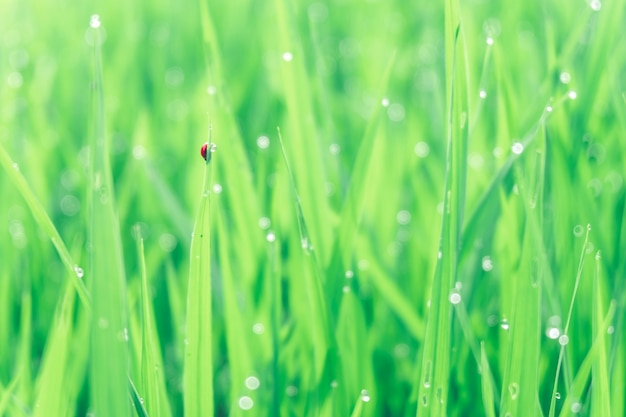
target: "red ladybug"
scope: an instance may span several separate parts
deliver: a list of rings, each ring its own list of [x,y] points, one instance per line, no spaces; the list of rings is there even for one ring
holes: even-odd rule
[[[207,161],[208,143],[208,142],[202,145],[200,152],[201,156]]]

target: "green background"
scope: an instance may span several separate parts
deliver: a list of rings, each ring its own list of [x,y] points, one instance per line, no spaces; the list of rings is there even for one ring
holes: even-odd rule
[[[626,97],[625,4],[620,0],[527,2],[465,1],[251,1],[87,3],[1,0],[0,9],[0,416],[200,415],[473,416],[624,415],[626,350],[624,326]],[[206,140],[218,145],[209,165],[198,152]],[[99,14],[102,27],[89,28],[91,15]]]

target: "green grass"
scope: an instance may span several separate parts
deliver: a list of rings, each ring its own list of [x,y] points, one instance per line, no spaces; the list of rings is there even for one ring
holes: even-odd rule
[[[0,13],[0,297],[0,416],[225,416],[624,416],[626,369],[625,295],[626,249],[626,48],[620,36],[626,15],[621,2],[489,2],[319,1],[143,2],[111,3],[94,10],[81,3],[5,0]],[[218,147],[207,165],[197,153],[207,139]],[[90,28],[91,15],[99,14],[102,27]]]

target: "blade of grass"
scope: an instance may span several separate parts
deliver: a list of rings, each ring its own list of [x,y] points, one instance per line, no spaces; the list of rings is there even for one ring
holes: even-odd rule
[[[72,403],[66,388],[68,376],[66,372],[67,362],[71,355],[71,339],[73,335],[73,316],[75,300],[75,290],[73,286],[67,284],[64,294],[57,306],[54,322],[45,347],[40,370],[36,384],[36,396],[33,417],[44,417],[52,415],[61,416],[68,415]]]
[[[541,299],[544,275],[546,268],[543,249],[543,199],[545,175],[545,137],[541,136],[537,143],[537,155],[533,169],[528,181],[519,163],[515,168],[515,177],[526,219],[518,271],[513,277],[513,303],[510,324],[509,341],[501,397],[501,413],[511,413],[511,415],[521,415],[527,410],[534,415],[543,415],[538,399],[539,385],[539,369],[541,325]]]
[[[211,154],[215,148],[212,143],[207,155],[199,212],[195,222],[192,236],[189,278],[187,292],[185,352],[183,368],[183,383],[184,389],[183,396],[185,415],[190,417],[201,416],[213,416],[214,410],[212,348],[212,306],[211,271],[211,206],[210,194],[212,169]]]
[[[171,408],[167,396],[163,371],[164,368],[159,343],[159,336],[157,332],[151,293],[151,289],[148,283],[148,276],[146,268],[143,237],[138,239],[138,253],[140,262],[141,282],[142,334],[141,369],[142,392],[146,395],[144,403],[147,411],[152,417],[167,417],[171,416]]]
[[[451,321],[452,311],[448,296],[456,279],[464,212],[467,147],[467,91],[468,87],[464,40],[460,24],[459,5],[452,0],[445,3],[446,57],[447,119],[447,142],[446,175],[444,195],[444,208],[439,251],[435,273],[431,289],[430,305],[422,354],[420,378],[417,382],[419,389],[417,408],[417,416],[446,416],[450,374],[450,357]]]
[[[0,162],[8,176],[22,196],[26,202],[35,220],[51,241],[55,247],[63,263],[69,272],[70,279],[76,290],[84,306],[88,309],[90,309],[91,300],[85,284],[83,280],[83,271],[74,261],[71,255],[59,233],[46,211],[28,184],[16,163],[10,157],[0,141]]]
[[[109,145],[105,132],[105,115],[101,52],[102,36],[99,17],[94,15],[91,19],[89,34],[93,43],[93,133],[91,143],[91,164],[89,202],[89,234],[90,262],[89,269],[91,276],[89,285],[93,306],[91,333],[90,386],[91,390],[92,408],[96,415],[104,415],[124,417],[131,414],[130,403],[128,399],[128,369],[129,359],[127,343],[126,304],[125,299],[126,283],[121,239],[114,201],[114,194],[111,169],[109,158]]]
[[[599,250],[595,257],[595,267],[593,291],[593,309],[592,313],[593,327],[593,336],[598,342],[598,353],[592,366],[592,383],[591,392],[592,396],[591,405],[591,415],[607,417],[612,417],[611,400],[610,396],[611,392],[609,382],[609,363],[607,351],[607,332],[602,332],[602,317],[604,313],[601,284],[601,255]]]
[[[321,389],[316,393],[313,408],[314,412],[319,413],[319,404],[323,405],[326,400],[327,391],[331,386],[331,382],[341,378],[339,374],[341,370],[336,365],[336,342],[332,334],[327,303],[323,289],[321,267],[314,248],[312,239],[308,232],[307,221],[300,200],[295,181],[283,143],[279,128],[278,135],[283,159],[289,179],[290,186],[295,203],[297,220],[302,251],[295,256],[299,257],[297,263],[302,266],[302,272],[307,295],[310,314],[314,319],[309,322],[311,326],[314,359],[313,364],[315,381]],[[343,409],[343,396],[335,394],[336,404],[337,409]],[[343,392],[344,388],[342,383],[336,391]]]
[[[571,323],[574,304],[577,294],[581,278],[586,255],[586,251],[589,243],[589,236],[591,229],[590,225],[588,225],[579,260],[578,267],[568,311],[563,334],[567,337]],[[556,393],[558,389],[558,383],[562,364],[564,360],[566,344],[562,344],[560,348],[556,369],[549,411],[549,417],[554,417],[556,410]]]
[[[585,391],[588,385],[588,380],[592,371],[593,366],[600,354],[600,349],[604,344],[603,338],[612,322],[616,308],[616,302],[611,302],[607,313],[602,321],[601,325],[598,330],[600,336],[595,338],[590,349],[579,367],[563,405],[559,417],[564,417],[568,415],[574,416],[579,413],[582,408],[582,399]]]
[[[480,359],[482,398],[486,417],[496,417],[495,408],[495,398],[494,393],[497,393],[497,389],[494,382],[484,345],[484,342],[481,342],[480,347],[481,350]]]

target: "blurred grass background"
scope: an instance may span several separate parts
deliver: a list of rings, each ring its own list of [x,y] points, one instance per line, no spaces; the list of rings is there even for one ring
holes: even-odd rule
[[[2,0],[0,19],[0,144],[5,151],[0,189],[0,416],[82,416],[94,411],[94,386],[109,379],[126,389],[127,382],[106,373],[123,361],[150,415],[183,415],[183,371],[192,229],[197,215],[205,167],[198,153],[211,120],[213,142],[217,143],[211,184],[212,310],[195,324],[211,333],[214,415],[416,415],[509,415],[624,415],[624,308],[626,52],[620,29],[626,24],[623,1],[505,3],[483,0],[452,2],[356,1],[184,2],[146,1],[92,5],[67,2]],[[119,297],[123,353],[98,352],[89,331],[109,323],[87,311],[67,277],[76,273],[90,285],[97,275],[102,288]],[[120,243],[95,237],[93,222],[104,231],[117,229],[113,223],[100,224],[90,152],[101,115],[111,171],[114,199],[111,208],[119,220]],[[102,18],[103,113],[92,107],[96,84],[92,67],[93,38],[88,21],[95,12]],[[71,253],[76,270],[65,267],[40,220],[23,198],[27,188],[36,196]],[[121,253],[125,273],[89,269],[111,262]],[[460,226],[458,240],[441,232],[445,216]],[[459,180],[451,195],[445,172],[454,172]],[[123,279],[124,289],[112,291],[106,280]],[[458,146],[455,159],[445,157],[449,144]],[[102,292],[90,293],[96,307],[103,300]],[[450,41],[460,21],[456,50]],[[14,162],[27,183],[16,180]],[[456,94],[449,99],[452,78]]]

